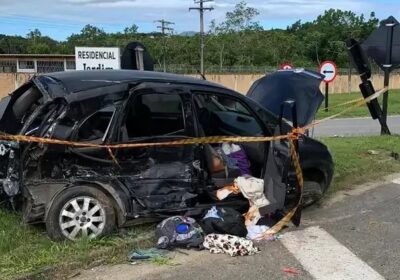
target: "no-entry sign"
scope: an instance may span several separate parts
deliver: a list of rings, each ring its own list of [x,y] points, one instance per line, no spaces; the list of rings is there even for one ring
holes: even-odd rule
[[[324,81],[327,83],[334,81],[337,75],[337,67],[335,63],[331,61],[325,61],[320,64],[319,72],[323,75],[325,76]]]
[[[280,65],[279,70],[289,70],[294,68],[292,64],[288,63],[284,63]]]

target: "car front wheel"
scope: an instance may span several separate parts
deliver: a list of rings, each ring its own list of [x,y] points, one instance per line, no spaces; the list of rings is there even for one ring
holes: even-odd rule
[[[56,197],[47,215],[46,224],[47,233],[52,240],[62,240],[67,239],[72,240],[76,240],[80,238],[87,238],[92,239],[109,233],[115,228],[115,213],[110,199],[101,191],[93,187],[85,186],[81,186],[68,189]]]
[[[304,181],[304,189],[303,193],[302,206],[305,207],[309,206],[320,200],[322,197],[324,192],[324,188],[321,183],[313,181],[306,181],[308,180]]]

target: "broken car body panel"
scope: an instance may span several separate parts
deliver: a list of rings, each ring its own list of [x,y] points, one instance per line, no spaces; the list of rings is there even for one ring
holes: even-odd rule
[[[216,84],[183,76],[151,72],[114,70],[110,71],[84,71],[53,73],[37,76],[0,102],[0,112],[4,113],[0,121],[0,130],[12,134],[22,134],[49,138],[105,144],[145,142],[156,142],[211,135],[239,135],[243,136],[272,135],[278,123],[277,118],[248,98]],[[0,156],[7,158],[7,171],[4,163],[0,173],[3,185],[1,193],[13,198],[13,205],[22,204],[25,220],[32,223],[45,221],[53,201],[66,190],[75,186],[92,186],[111,196],[116,212],[119,227],[136,218],[163,217],[171,213],[200,208],[219,203],[232,206],[236,208],[246,206],[248,201],[241,197],[217,203],[210,194],[223,183],[234,179],[223,172],[222,177],[212,175],[207,165],[206,145],[192,145],[119,149],[113,151],[119,164],[115,163],[104,148],[86,148],[44,144],[2,141],[0,145]],[[332,177],[333,169],[332,158],[324,145],[318,143],[318,151],[313,151],[316,141],[305,137],[309,140],[300,140],[300,155],[302,155],[301,142],[307,142],[308,150],[300,159],[316,170],[321,166],[328,170],[320,170],[328,187]],[[268,152],[271,145],[267,143],[241,143],[252,162],[254,175],[261,178],[266,176]],[[287,154],[287,161],[278,160],[280,165],[272,179],[279,182],[280,187],[290,187],[290,161]],[[315,155],[324,156],[325,164],[313,165]],[[277,208],[281,208],[284,196],[280,195]]]
[[[281,104],[287,100],[294,100],[296,103],[298,123],[300,127],[310,124],[313,120],[324,98],[324,97],[319,88],[320,83],[323,79],[322,75],[316,72],[300,69],[295,69],[291,70],[284,70],[269,74],[256,81],[249,90],[247,96],[260,104],[268,110],[278,116],[280,116]],[[289,111],[285,111],[283,117],[289,121],[293,121]]]

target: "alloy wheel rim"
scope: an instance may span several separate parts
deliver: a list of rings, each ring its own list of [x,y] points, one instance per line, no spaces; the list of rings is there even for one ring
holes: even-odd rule
[[[105,210],[99,201],[91,197],[85,196],[81,196],[72,199],[65,203],[60,212],[59,219],[59,225],[63,235],[70,240],[75,240],[79,238],[87,238],[92,239],[98,237],[103,231],[106,221]]]

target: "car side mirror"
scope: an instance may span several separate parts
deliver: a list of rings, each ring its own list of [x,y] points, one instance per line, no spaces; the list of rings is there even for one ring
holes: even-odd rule
[[[279,119],[279,123],[280,133],[283,134],[283,116],[285,112],[286,107],[287,107],[292,110],[291,111],[293,127],[296,128],[298,127],[297,112],[297,108],[295,100],[290,99],[285,101],[281,104]]]

